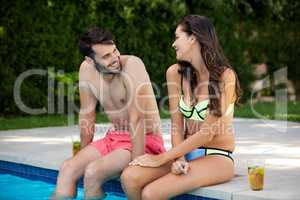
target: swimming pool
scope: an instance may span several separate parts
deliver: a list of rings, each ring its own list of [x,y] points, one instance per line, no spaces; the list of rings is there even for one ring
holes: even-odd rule
[[[44,199],[46,200],[51,195],[54,190],[54,185],[40,181],[35,180],[31,180],[8,174],[1,174],[0,177],[0,189],[1,187],[0,199]],[[76,199],[81,199],[83,195],[82,189],[80,188],[79,187],[78,194],[78,198]]]
[[[23,199],[30,200],[48,200],[52,194],[55,188],[55,185],[41,181],[36,180],[32,180],[8,174],[0,174],[0,199],[7,200],[25,200]],[[110,192],[104,200],[126,200],[124,194],[112,192]],[[77,192],[77,196],[76,200],[80,200],[83,199],[83,188],[78,188]]]
[[[49,199],[49,196],[53,193],[55,186],[58,171],[54,170],[37,167],[18,163],[3,161],[0,160],[0,199],[7,200],[22,200],[20,199],[32,200]],[[104,200],[126,200],[124,193],[118,180],[111,180],[106,182],[103,186],[103,190],[109,194]],[[172,199],[177,200],[217,200],[215,199],[202,197],[188,194],[184,194]],[[83,199],[82,178],[78,184],[78,194],[76,200]]]

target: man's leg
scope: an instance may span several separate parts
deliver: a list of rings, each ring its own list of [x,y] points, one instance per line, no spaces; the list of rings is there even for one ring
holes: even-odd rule
[[[53,197],[51,198],[56,199],[62,197],[75,197],[76,195],[76,183],[79,178],[84,174],[84,171],[87,165],[91,162],[101,157],[100,153],[95,148],[91,146],[88,146],[81,150],[73,157],[64,161],[60,169],[58,177],[57,182],[55,193]]]
[[[123,169],[127,166],[131,159],[131,152],[127,150],[123,149],[116,149],[110,153],[90,163],[86,168],[84,176],[84,183],[85,197],[86,199],[93,198],[101,198],[103,195],[103,191],[101,190],[101,186],[104,182],[113,177],[116,176],[120,175]]]

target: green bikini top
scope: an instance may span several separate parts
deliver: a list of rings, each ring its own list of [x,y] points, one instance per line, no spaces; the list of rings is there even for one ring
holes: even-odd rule
[[[186,118],[199,121],[204,121],[204,120],[207,115],[209,104],[209,99],[198,102],[195,106],[190,106],[186,105],[183,99],[183,90],[182,93],[179,103],[179,110],[183,115]],[[225,116],[230,114],[234,112],[234,103],[231,103],[228,107],[225,113]],[[182,83],[181,86],[182,88]]]
[[[204,121],[208,111],[209,100],[204,100],[199,102],[194,106],[187,106],[185,103],[183,99],[183,96],[181,96],[179,103],[179,109],[180,111],[183,115],[186,118],[199,121]],[[234,112],[234,103],[230,103],[225,113],[225,117],[226,116]]]
[[[194,106],[190,106],[186,105],[183,99],[183,95],[182,95],[179,102],[179,109],[181,113],[182,113],[185,118],[201,121],[203,121],[204,120],[206,116],[209,103],[209,100],[204,100],[199,102]]]

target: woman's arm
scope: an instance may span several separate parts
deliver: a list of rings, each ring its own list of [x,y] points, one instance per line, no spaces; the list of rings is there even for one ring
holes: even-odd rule
[[[168,91],[169,106],[169,110],[171,117],[171,135],[172,147],[174,147],[181,143],[184,139],[184,120],[182,115],[179,111],[178,105],[179,105],[181,87],[180,82],[180,76],[178,72],[179,66],[175,64],[171,66],[167,69],[166,75]]]

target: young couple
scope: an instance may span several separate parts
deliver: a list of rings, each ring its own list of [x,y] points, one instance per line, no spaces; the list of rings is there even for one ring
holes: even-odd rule
[[[137,57],[130,55],[120,55],[110,33],[100,28],[92,28],[80,38],[79,47],[85,58],[80,67],[79,74],[80,96],[80,125],[81,149],[77,155],[65,161],[60,168],[54,199],[76,197],[76,181],[84,175],[84,194],[86,199],[100,199],[105,196],[100,187],[103,183],[115,176],[120,176],[123,188],[129,200],[140,199],[164,200],[195,189],[201,187],[229,181],[234,175],[234,163],[231,155],[234,150],[235,144],[232,122],[235,102],[239,99],[241,92],[237,76],[225,58],[214,28],[207,17],[195,15],[189,15],[182,18],[176,27],[175,40],[172,46],[176,52],[177,63],[169,67],[166,74],[172,127],[171,131],[172,147],[169,151],[165,151],[160,130],[160,118],[154,94],[148,74],[142,61]],[[93,141],[96,114],[95,110],[98,100],[113,125],[101,140]]]

